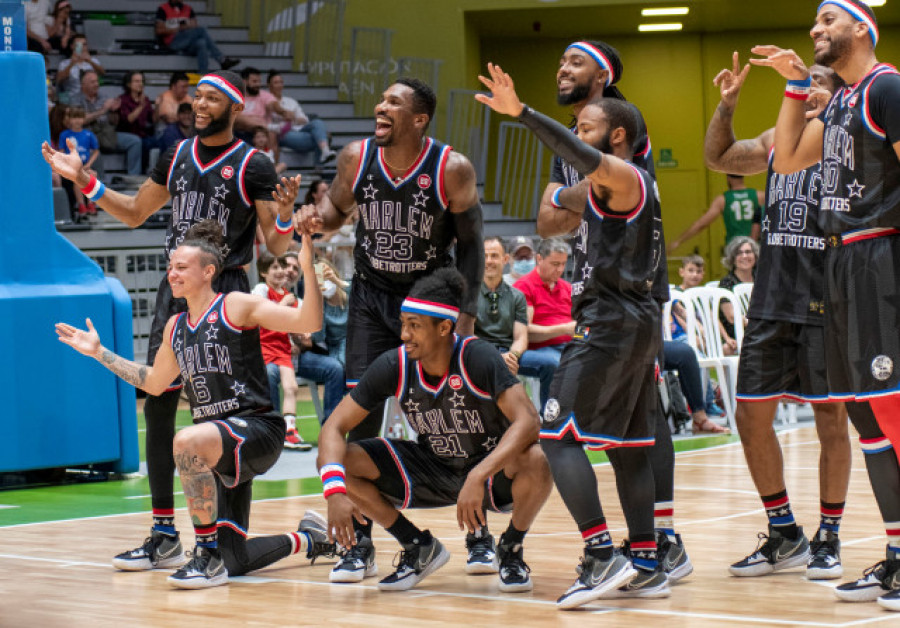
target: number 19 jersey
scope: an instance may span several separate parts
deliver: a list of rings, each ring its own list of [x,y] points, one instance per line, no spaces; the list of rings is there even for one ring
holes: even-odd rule
[[[444,170],[452,148],[426,136],[424,146],[418,158],[402,177],[392,177],[381,147],[376,145],[373,138],[364,140],[352,187],[359,211],[354,258],[357,273],[381,290],[405,295],[415,281],[437,269],[451,265],[450,248],[456,236],[453,222],[448,209],[449,200],[445,188]]]

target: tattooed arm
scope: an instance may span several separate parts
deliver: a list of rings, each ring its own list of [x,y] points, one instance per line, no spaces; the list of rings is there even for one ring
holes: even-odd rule
[[[86,319],[88,330],[82,330],[64,323],[57,323],[56,330],[60,341],[86,356],[93,357],[115,374],[127,382],[153,395],[160,395],[180,373],[173,351],[167,343],[163,343],[152,366],[141,365],[123,358],[103,346],[91,320]],[[170,319],[165,328],[163,338],[169,337],[174,319]]]

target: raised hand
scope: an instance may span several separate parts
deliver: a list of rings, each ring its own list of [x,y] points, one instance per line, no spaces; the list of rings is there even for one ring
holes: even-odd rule
[[[495,111],[515,117],[520,115],[524,107],[516,94],[513,80],[500,67],[489,62],[488,67],[490,78],[479,75],[479,79],[492,93],[491,97],[485,94],[476,94],[474,99],[488,106]]]
[[[314,268],[313,262],[314,256],[314,247],[310,233],[302,233],[301,238],[301,249],[298,255],[298,261],[302,270],[313,270]]]
[[[52,148],[48,142],[44,142],[41,147],[43,157],[51,167],[54,172],[71,181],[75,182],[77,178],[83,171],[83,165],[80,157],[77,151],[77,143],[74,138],[68,138],[67,141],[69,152],[67,153]]]
[[[294,223],[295,231],[301,235],[306,234],[310,235],[321,232],[323,228],[323,221],[319,209],[313,204],[308,204],[302,206],[294,215]]]
[[[754,65],[771,67],[788,80],[805,80],[809,75],[809,71],[802,59],[792,49],[784,49],[771,45],[759,45],[752,48],[751,53],[766,57],[761,59],[750,58],[750,63]]]
[[[81,354],[91,357],[96,357],[102,347],[99,337],[89,317],[86,321],[88,329],[82,330],[65,323],[57,323],[55,327],[60,341],[70,346]]]
[[[740,90],[750,70],[750,63],[746,64],[741,70],[739,60],[739,54],[736,50],[733,54],[733,65],[732,69],[724,69],[719,72],[714,79],[714,83],[720,90],[720,97],[723,104],[732,110],[736,106]]]
[[[273,198],[279,206],[279,214],[283,213],[283,210],[290,208],[293,211],[294,202],[298,196],[301,177],[299,174],[293,177],[282,177],[281,182],[276,185],[276,190],[272,192]]]

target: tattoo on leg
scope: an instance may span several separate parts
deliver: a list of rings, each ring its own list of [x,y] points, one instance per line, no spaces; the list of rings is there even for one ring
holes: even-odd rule
[[[175,453],[175,460],[193,523],[199,525],[208,525],[217,521],[217,491],[214,477],[212,471],[196,455],[186,452]]]

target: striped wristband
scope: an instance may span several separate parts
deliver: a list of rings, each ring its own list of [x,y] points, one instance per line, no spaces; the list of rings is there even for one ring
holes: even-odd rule
[[[797,100],[804,101],[808,99],[811,91],[811,77],[808,76],[805,80],[788,80],[785,92],[785,96]]]
[[[104,194],[106,190],[105,186],[95,175],[91,175],[89,182],[85,187],[81,189],[81,192],[92,201],[99,200]]]
[[[345,475],[343,465],[337,464],[326,464],[321,467],[320,471],[320,475],[323,485],[323,497],[326,499],[332,495],[339,493],[346,494]]]
[[[292,217],[285,222],[282,222],[280,214],[276,216],[275,227],[276,231],[280,234],[285,234],[289,233],[293,231],[293,224]]]
[[[560,202],[559,198],[563,190],[567,189],[566,185],[556,189],[553,193],[551,197],[550,202],[553,207],[557,209],[564,209]]]

